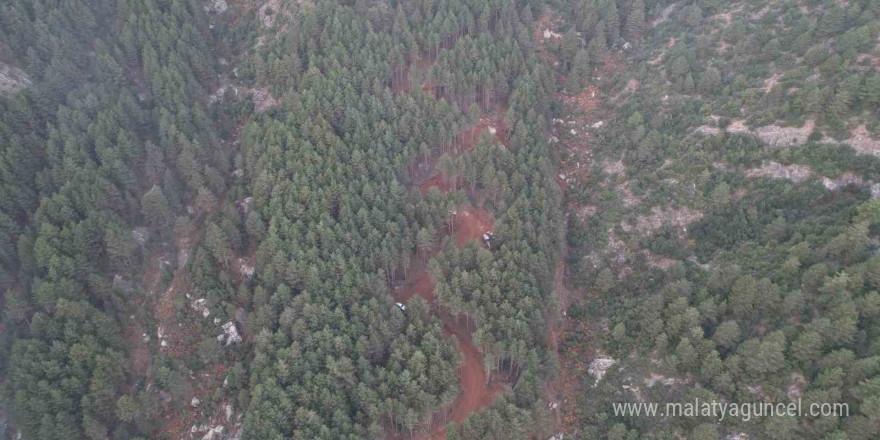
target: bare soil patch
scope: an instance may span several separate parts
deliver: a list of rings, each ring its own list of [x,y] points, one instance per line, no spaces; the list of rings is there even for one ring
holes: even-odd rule
[[[755,130],[755,135],[767,144],[773,146],[800,145],[806,142],[815,127],[815,121],[809,118],[802,127],[782,127],[775,125],[771,125],[760,127]]]
[[[880,155],[880,139],[873,139],[865,124],[861,124],[853,131],[850,138],[843,141],[847,143],[860,154],[865,154]]]
[[[800,182],[809,178],[812,174],[812,170],[810,166],[797,164],[791,165],[784,165],[776,162],[770,161],[757,168],[750,169],[745,171],[746,177],[759,177],[782,178],[789,179],[795,182]]]
[[[703,217],[703,213],[686,207],[676,209],[670,208],[652,207],[650,215],[637,217],[635,228],[626,223],[621,224],[622,229],[628,232],[635,230],[645,235],[650,235],[653,231],[658,229],[665,224],[669,224],[674,227],[679,228],[686,228],[686,225]]]
[[[670,16],[670,15],[676,6],[676,3],[674,3],[669,5],[661,11],[661,13],[658,18],[651,22],[651,27],[656,27],[668,21]]]
[[[467,210],[459,211],[458,216],[458,228],[455,235],[455,239],[457,247],[462,247],[470,240],[475,240],[479,241],[484,233],[490,231],[494,223],[489,212],[479,208],[472,208]]]
[[[557,94],[558,99],[563,102],[571,105],[583,112],[588,114],[594,112],[602,103],[601,94],[597,86],[591,84],[585,87],[581,92],[576,95],[572,96],[561,93]]]
[[[482,356],[473,344],[470,333],[457,318],[447,313],[440,313],[434,292],[435,283],[423,266],[410,272],[411,281],[395,291],[395,301],[406,303],[415,295],[421,296],[431,305],[441,320],[445,334],[456,338],[463,359],[459,369],[461,392],[449,407],[453,410],[446,421],[463,422],[470,414],[488,406],[503,392],[504,386],[500,383],[489,383],[483,364]],[[430,429],[416,437],[420,439],[441,440],[446,438],[445,424],[436,419]],[[456,236],[457,244],[460,236],[470,236],[468,232],[459,232]],[[463,226],[459,231],[466,230]]]

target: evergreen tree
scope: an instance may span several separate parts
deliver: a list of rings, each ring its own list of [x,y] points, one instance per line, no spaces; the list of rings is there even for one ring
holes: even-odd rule
[[[569,76],[566,87],[570,93],[577,93],[586,85],[589,79],[591,70],[590,67],[589,56],[586,50],[580,49],[575,57],[571,73]]]
[[[639,39],[641,36],[643,31],[645,20],[645,6],[643,0],[632,0],[629,6],[629,12],[625,24],[627,38],[634,40]]]

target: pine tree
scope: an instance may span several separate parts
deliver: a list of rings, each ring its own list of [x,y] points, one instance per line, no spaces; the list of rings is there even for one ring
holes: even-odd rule
[[[616,43],[620,36],[620,21],[619,12],[615,0],[608,0],[604,16],[606,40],[612,47]]]
[[[151,190],[146,193],[141,199],[141,210],[144,217],[149,225],[159,230],[163,230],[171,225],[173,220],[172,214],[169,208],[168,202],[164,194],[159,186],[154,185]]]
[[[570,94],[571,93],[577,93],[587,84],[590,74],[590,65],[589,56],[586,50],[580,49],[575,57],[571,73],[569,76],[566,86]]]
[[[643,0],[633,0],[630,6],[630,10],[626,22],[626,32],[627,38],[634,40],[640,38],[644,26],[645,16],[645,6]]]
[[[595,35],[588,45],[588,52],[589,58],[595,62],[601,60],[604,56],[607,46],[605,34],[605,26],[604,22],[600,22],[597,26]]]
[[[579,38],[573,29],[570,29],[564,36],[562,44],[562,55],[567,67],[571,66],[578,51]]]
[[[210,223],[206,231],[206,244],[216,259],[223,262],[228,268],[228,263],[232,256],[228,239],[226,235],[218,225]]]

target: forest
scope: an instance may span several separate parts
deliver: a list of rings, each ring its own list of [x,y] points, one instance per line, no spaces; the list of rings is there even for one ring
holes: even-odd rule
[[[65,0],[0,0],[0,439],[450,439],[772,439],[869,440],[880,434],[880,239],[880,5],[872,0],[415,0]],[[754,419],[650,418],[615,414],[614,403],[694,400],[733,402],[846,402],[846,416]]]
[[[372,438],[448,431],[449,437],[528,436],[550,429],[538,382],[551,373],[552,356],[545,349],[543,303],[551,291],[562,214],[545,137],[555,87],[549,69],[535,59],[532,22],[543,6],[509,1],[482,3],[443,2],[352,4],[324,1],[306,5],[273,3],[256,8],[211,1],[3,2],[1,60],[28,73],[30,85],[2,98],[3,268],[2,409],[22,438],[176,438],[183,433],[241,438]],[[461,356],[440,315],[464,328],[462,341],[476,346],[488,379],[504,390],[491,407],[464,425],[449,413],[458,398]],[[484,211],[494,219],[496,240],[491,252],[473,242],[459,250],[453,244],[457,210]],[[394,305],[394,292],[421,273],[437,282],[437,298],[415,296],[404,310]],[[503,145],[475,127],[486,116],[506,127]],[[421,190],[435,176],[441,187]]]

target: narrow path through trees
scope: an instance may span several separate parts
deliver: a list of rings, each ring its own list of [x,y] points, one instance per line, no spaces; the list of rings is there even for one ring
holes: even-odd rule
[[[432,310],[441,320],[445,334],[455,336],[462,356],[462,363],[460,367],[461,394],[446,411],[452,410],[444,420],[436,420],[430,431],[424,434],[422,438],[433,440],[445,440],[445,423],[452,421],[460,424],[472,413],[491,404],[497,396],[503,392],[503,387],[500,383],[488,384],[487,375],[483,365],[482,355],[473,344],[470,332],[465,323],[459,320],[453,315],[442,312],[434,294],[435,284],[424,265],[414,265],[415,270],[411,271],[409,275],[410,281],[395,290],[395,300],[404,303],[416,295],[423,297],[430,305]],[[488,213],[482,209],[473,208],[458,212],[458,226],[455,236],[456,243],[460,248],[470,240],[479,240],[481,235],[491,228],[492,223]]]

